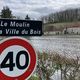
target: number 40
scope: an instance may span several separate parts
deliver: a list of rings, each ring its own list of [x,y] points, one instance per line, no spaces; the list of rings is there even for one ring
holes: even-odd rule
[[[19,54],[16,55],[16,59],[14,60],[16,60],[14,64],[13,59],[13,52],[8,52],[8,53],[0,65],[2,69],[3,68],[9,68],[10,71],[13,71],[13,69],[15,66],[19,69],[22,70],[28,67],[29,61],[29,57],[27,52],[25,51],[21,51],[17,53]],[[25,55],[25,60],[26,58],[25,63],[23,66],[21,65],[20,64],[20,57],[21,55]],[[9,63],[6,62],[9,60]]]

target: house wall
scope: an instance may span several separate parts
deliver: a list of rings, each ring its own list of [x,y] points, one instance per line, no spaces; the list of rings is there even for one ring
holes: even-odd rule
[[[74,28],[68,28],[67,31],[69,34],[80,34],[80,28],[76,28],[78,27]]]

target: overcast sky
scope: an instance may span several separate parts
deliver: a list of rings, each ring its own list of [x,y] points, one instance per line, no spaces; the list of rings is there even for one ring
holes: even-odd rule
[[[57,11],[63,10],[69,8],[71,8],[80,7],[80,0],[0,0],[0,12],[2,10],[3,6],[7,6],[11,9],[13,14],[17,16],[22,16],[23,18],[27,15],[25,14],[29,14],[29,16],[33,18],[37,18],[41,16],[46,15],[53,12],[53,13]]]

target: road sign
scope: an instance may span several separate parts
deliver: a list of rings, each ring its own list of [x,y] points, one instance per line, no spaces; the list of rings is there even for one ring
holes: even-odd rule
[[[42,21],[28,20],[23,20],[9,19],[0,19],[0,36],[41,36],[42,34]]]
[[[0,43],[0,79],[3,80],[23,80],[27,79],[31,76],[34,71],[36,66],[36,62],[37,60],[35,51],[31,45],[26,39],[18,37],[12,37],[8,38],[4,40],[3,39]]]

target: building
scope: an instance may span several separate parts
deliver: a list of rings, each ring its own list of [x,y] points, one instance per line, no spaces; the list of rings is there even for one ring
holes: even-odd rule
[[[72,26],[74,27],[67,28],[67,33],[70,34],[80,34],[80,27],[78,26]]]

